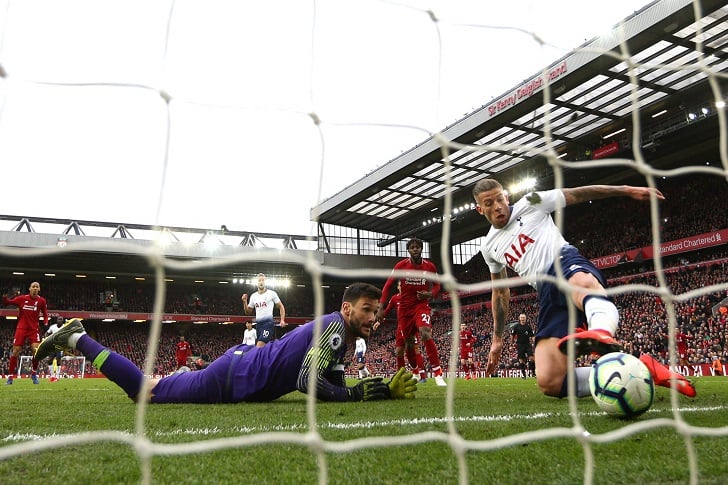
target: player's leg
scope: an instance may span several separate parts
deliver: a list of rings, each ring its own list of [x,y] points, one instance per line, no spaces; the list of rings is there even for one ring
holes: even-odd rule
[[[536,339],[536,346],[534,356],[535,366],[539,370],[536,376],[537,385],[545,395],[556,397],[564,397],[568,395],[567,380],[568,358],[560,346],[561,341],[568,332],[569,328],[568,309],[563,295],[556,285],[545,283],[539,290],[540,310],[537,318]],[[575,371],[576,383],[575,396],[580,397],[590,395],[588,383],[590,367],[577,367]]]
[[[519,348],[518,353],[518,359],[521,378],[524,379],[526,378],[525,369],[526,365],[525,362],[525,355],[522,349]]]
[[[11,355],[8,366],[8,378],[5,385],[9,385],[13,384],[13,379],[16,373],[17,369],[18,358],[22,349],[22,345],[17,345],[17,334],[12,348]]]
[[[409,336],[405,341],[405,353],[406,359],[410,366],[413,375],[419,375],[420,367],[415,354],[414,336]]]
[[[401,368],[405,366],[405,349],[406,339],[399,325],[398,325],[396,333],[395,342],[395,353],[397,369]]]
[[[437,347],[432,337],[431,326],[422,324],[424,325],[417,327],[427,354],[435,381],[438,386],[445,386],[447,385],[444,379]]]
[[[420,305],[414,315],[414,320],[429,361],[436,383],[440,386],[446,385],[443,376],[438,350],[432,335],[432,331],[430,319],[430,311],[429,306]]]
[[[425,364],[417,338],[418,335],[415,326],[413,332],[406,340],[406,347],[407,357],[411,367],[413,375],[419,378],[419,383],[425,383],[427,379]]]
[[[564,276],[570,285],[580,288],[570,293],[570,300],[583,314],[586,319],[588,327],[586,331],[579,332],[563,337],[559,345],[562,351],[566,353],[569,340],[573,340],[577,355],[588,355],[593,353],[601,355],[611,352],[622,351],[623,347],[614,339],[619,322],[619,314],[615,305],[605,294],[606,281],[600,271],[591,261],[579,254],[578,250],[572,246],[565,246],[561,252],[561,262]],[[549,290],[560,305],[564,302],[563,294],[553,295],[553,290]],[[553,267],[548,274],[555,275],[556,271]],[[540,291],[540,303],[544,302]],[[589,294],[583,291],[588,290]]]
[[[539,338],[535,351],[535,363],[539,371],[536,378],[539,387],[543,394],[554,397],[564,397],[568,396],[567,377],[568,365],[567,356],[560,351],[558,346],[559,338]],[[589,384],[590,367],[577,367],[575,371],[576,385],[576,397],[582,397],[590,395]]]
[[[77,349],[98,369],[108,378],[124,390],[131,399],[136,400],[137,396],[143,385],[144,375],[133,362],[107,348],[87,335],[84,328],[79,319],[71,319],[66,324],[53,334],[43,340],[35,351],[35,358],[41,360],[53,354],[58,350]]]
[[[33,355],[31,358],[31,376],[33,384],[40,384],[37,376],[38,365],[38,361],[35,357],[35,351],[39,344],[40,340],[38,332],[34,332],[34,338],[30,341],[30,345]]]

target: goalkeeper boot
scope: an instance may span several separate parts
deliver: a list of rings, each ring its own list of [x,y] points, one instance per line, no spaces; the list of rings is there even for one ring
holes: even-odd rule
[[[32,373],[31,376],[32,381],[35,385],[39,384],[39,381],[37,376],[36,373]]]
[[[65,323],[61,328],[51,335],[46,338],[40,343],[35,352],[35,359],[39,361],[53,354],[58,351],[63,351],[72,348],[69,344],[69,338],[75,334],[81,334],[85,333],[85,329],[81,323],[80,319],[74,318]]]
[[[577,330],[576,333],[563,337],[558,343],[558,347],[561,352],[567,354],[568,342],[572,339],[574,343],[576,356],[586,356],[592,354],[603,355],[613,352],[619,352],[623,351],[623,347],[607,332],[602,330]]]
[[[690,397],[696,397],[696,391],[692,383],[685,377],[678,373],[670,371],[668,367],[662,364],[648,354],[642,354],[639,358],[647,367],[652,377],[655,384],[663,387],[674,388],[683,395]]]

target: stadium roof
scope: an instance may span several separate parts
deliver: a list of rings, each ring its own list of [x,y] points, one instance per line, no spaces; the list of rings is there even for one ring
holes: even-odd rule
[[[452,205],[458,212],[450,212],[452,245],[483,235],[482,217],[470,209],[472,185],[485,176],[497,178],[505,187],[525,177],[536,178],[538,190],[555,187],[554,171],[545,154],[548,148],[545,130],[551,130],[552,161],[569,162],[563,168],[563,187],[591,183],[646,183],[635,163],[607,167],[596,161],[604,157],[634,159],[633,140],[638,138],[645,161],[654,168],[666,170],[688,165],[720,165],[719,140],[720,129],[715,102],[726,98],[728,63],[728,1],[699,1],[703,14],[696,22],[694,1],[654,1],[625,20],[608,35],[593,39],[551,65],[442,131],[444,139],[454,143],[444,152],[439,138],[432,136],[310,210],[314,221],[395,236],[378,242],[380,246],[413,236],[436,243],[441,237],[448,172],[445,153],[449,156]],[[623,45],[627,49],[636,68],[621,55]],[[548,77],[548,104],[545,97]],[[641,132],[633,139],[637,126]],[[711,77],[707,72],[723,74]]]

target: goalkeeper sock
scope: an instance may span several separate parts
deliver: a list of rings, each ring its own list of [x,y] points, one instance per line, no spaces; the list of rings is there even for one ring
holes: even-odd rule
[[[94,366],[113,382],[123,389],[131,399],[135,399],[141,389],[143,382],[144,375],[135,364],[126,358],[108,349],[84,333],[76,344],[76,349],[83,353],[86,358],[93,361]]]

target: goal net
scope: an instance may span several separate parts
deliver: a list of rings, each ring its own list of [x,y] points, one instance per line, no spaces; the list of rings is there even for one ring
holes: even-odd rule
[[[44,361],[39,363],[38,374],[42,376],[45,375],[50,376],[54,374],[54,367],[57,366],[59,378],[83,378],[85,373],[86,358],[83,356],[65,355],[60,358],[60,361]],[[32,356],[24,355],[20,357],[17,373],[17,377],[29,377],[32,372]]]
[[[463,184],[452,162],[464,163],[484,152],[517,157],[538,155],[554,188],[563,188],[566,171],[625,168],[642,176],[642,184],[655,187],[659,179],[697,173],[728,181],[728,134],[724,105],[728,82],[725,2],[665,0],[650,3],[638,18],[647,22],[668,10],[692,6],[692,20],[680,28],[665,23],[662,31],[691,55],[676,57],[659,41],[638,56],[630,52],[625,19],[647,2],[484,2],[357,1],[183,2],[95,2],[78,0],[24,2],[0,1],[0,160],[18,173],[3,186],[3,200],[28,200],[40,192],[59,195],[45,204],[43,217],[74,218],[76,211],[97,209],[83,220],[105,220],[133,209],[143,212],[147,223],[164,227],[233,227],[231,221],[219,219],[222,208],[234,207],[240,225],[261,221],[260,232],[298,233],[283,215],[307,222],[305,232],[313,238],[319,229],[309,210],[332,194],[355,186],[362,175],[400,154],[433,139],[442,149],[442,168],[420,178],[433,187],[414,206],[444,194],[444,215],[456,212],[451,194]],[[328,483],[330,458],[364,449],[362,476],[371,468],[416,469],[417,454],[406,463],[391,463],[388,456],[396,447],[425,444],[454,459],[455,467],[430,478],[438,483],[469,482],[468,458],[475,453],[498,453],[552,440],[574,446],[574,460],[583,463],[585,484],[594,480],[596,447],[643,439],[640,434],[669,427],[679,435],[691,484],[699,480],[696,438],[727,438],[728,426],[692,426],[685,421],[677,393],[670,393],[672,416],[660,419],[643,419],[611,432],[585,429],[573,394],[562,403],[571,425],[549,426],[551,416],[539,415],[543,427],[502,436],[494,426],[475,439],[463,439],[457,422],[498,424],[498,420],[535,419],[505,410],[502,416],[458,416],[455,385],[442,392],[441,430],[410,433],[363,435],[360,430],[377,429],[378,411],[359,412],[351,439],[326,439],[339,422],[324,429],[318,419],[319,403],[312,393],[287,408],[303,416],[299,427],[237,428],[233,438],[208,439],[216,424],[204,428],[201,439],[176,446],[148,431],[150,410],[145,402],[137,403],[134,430],[78,433],[59,441],[57,435],[0,446],[0,462],[72,444],[113,441],[127,445],[137,459],[142,483],[158,482],[155,458],[189,455],[273,445],[309,451],[321,483]],[[660,98],[648,98],[642,90],[678,77],[681,83],[662,92],[687,91],[698,81],[709,80],[712,123],[707,127],[718,139],[720,160],[668,170],[652,167],[643,153],[658,145],[660,136],[672,136],[671,125],[656,129],[642,110]],[[176,254],[160,242],[150,248],[133,241],[111,246],[101,238],[81,238],[28,252],[10,244],[0,246],[0,257],[21,263],[27,257],[53,258],[69,251],[125,251],[147,262],[155,276],[154,317],[146,343],[145,376],[156,375],[168,270],[190,273],[227,264],[243,265],[259,261],[259,254],[231,251],[206,261],[188,259],[182,241]],[[556,144],[592,129],[600,109],[613,109],[599,104],[613,82],[629,81],[618,101],[630,100],[618,115],[630,115],[634,132],[623,141],[631,147],[625,158],[609,158],[609,147],[584,147],[582,155],[604,148],[605,158],[573,158],[554,149]],[[609,289],[609,297],[639,290],[664,304],[671,363],[677,362],[674,332],[678,325],[675,305],[728,289],[726,281],[679,291],[668,284],[662,264],[659,201],[651,200],[642,224],[650,226],[654,253],[654,282]],[[315,315],[322,315],[328,302],[322,276],[383,282],[391,269],[345,269],[324,263],[320,253],[284,247],[261,252],[308,275],[313,289]],[[452,350],[444,359],[453,373],[459,362],[457,337],[461,321],[460,293],[492,291],[491,281],[458,282],[452,269],[449,234],[454,222],[442,216],[442,266],[436,278],[450,295],[452,310]],[[465,146],[447,138],[447,128],[470,112],[500,112],[520,101],[535,105],[530,119],[509,120],[474,144]],[[556,82],[568,54],[582,62],[602,55],[618,59],[618,66],[576,97],[555,101],[566,88]],[[85,360],[74,357],[64,361],[67,375],[84,376]],[[558,110],[590,99],[595,106],[569,116]],[[511,139],[512,125],[524,126],[530,137]],[[494,473],[507,459],[500,453],[488,466]],[[513,289],[524,285],[517,277],[499,282]],[[57,162],[34,172],[37,162],[47,157]],[[493,175],[487,161],[469,168]],[[18,373],[28,373],[30,356],[22,357]],[[555,280],[565,293],[570,287],[559,274]],[[513,405],[517,397],[503,396],[504,407]],[[623,223],[594,219],[593,226]],[[206,217],[204,222],[189,222],[198,213]],[[529,479],[539,479],[531,462]],[[538,462],[548,467],[549,451]],[[563,212],[553,218],[563,228]],[[583,10],[590,17],[572,18]]]

